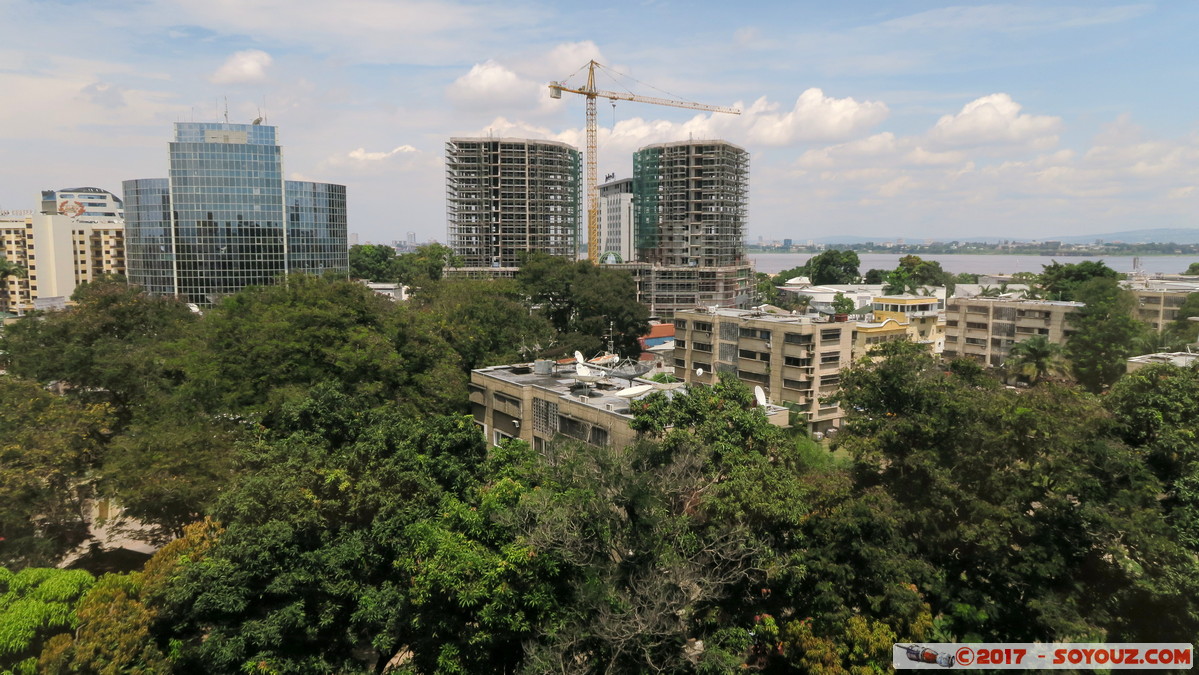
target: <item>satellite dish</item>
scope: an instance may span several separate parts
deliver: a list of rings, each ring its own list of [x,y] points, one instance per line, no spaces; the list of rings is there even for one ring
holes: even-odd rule
[[[640,395],[655,389],[654,385],[638,385],[615,392],[613,395],[622,398],[633,398]]]
[[[584,363],[584,357],[579,350],[574,351],[574,356],[576,363],[580,364]]]
[[[702,377],[704,374],[704,370],[701,366],[700,368],[697,368],[695,372],[697,377]]]
[[[584,382],[596,382],[604,377],[604,373],[597,371],[593,371],[581,363],[576,364],[576,370],[575,379]]]
[[[758,405],[764,407],[767,405],[767,399],[765,393],[763,389],[760,385],[755,385],[754,392],[755,399]]]

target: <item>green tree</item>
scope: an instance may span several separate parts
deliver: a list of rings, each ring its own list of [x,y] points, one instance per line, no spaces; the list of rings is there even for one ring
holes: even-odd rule
[[[181,537],[185,526],[200,519],[215,503],[218,496],[232,481],[236,471],[235,445],[244,434],[242,426],[224,415],[208,414],[198,410],[189,402],[171,398],[161,407],[140,416],[122,433],[110,441],[102,464],[97,472],[99,493],[116,501],[121,507],[120,518],[132,518],[145,525],[158,526],[160,538],[169,539]]]
[[[381,672],[394,656],[421,671],[475,672],[512,667],[522,654],[520,646],[548,600],[535,583],[542,563],[526,546],[495,541],[507,532],[491,523],[486,503],[478,501],[487,449],[473,422],[467,417],[408,418],[391,407],[371,408],[369,399],[350,396],[329,383],[316,386],[307,398],[286,403],[273,429],[245,450],[247,470],[223,496],[217,512],[226,528],[202,560],[180,569],[157,604],[161,640],[176,640],[177,670],[229,672],[258,667],[281,672]],[[490,498],[503,502],[506,486],[496,485]]]
[[[1038,276],[1038,284],[1049,299],[1060,301],[1076,301],[1080,287],[1092,279],[1097,278],[1116,280],[1120,278],[1120,274],[1100,261],[1085,261],[1078,263],[1061,264],[1055,260],[1049,265],[1044,265],[1042,273]]]
[[[1113,413],[1119,433],[1125,442],[1143,451],[1148,464],[1164,485],[1167,497],[1165,504],[1181,541],[1193,551],[1199,551],[1199,491],[1195,490],[1199,477],[1199,418],[1194,414],[1199,404],[1199,367],[1184,368],[1168,364],[1154,364],[1129,373],[1114,385],[1103,404]]]
[[[1074,333],[1067,340],[1064,351],[1076,381],[1091,392],[1101,392],[1121,377],[1126,370],[1126,361],[1133,353],[1138,339],[1148,328],[1133,317],[1135,298],[1131,293],[1120,288],[1116,279],[1101,275],[1083,283],[1072,292],[1072,296],[1085,304],[1069,322]]]
[[[411,302],[424,313],[428,313],[438,334],[460,356],[463,368],[467,370],[497,364],[531,360],[535,357],[554,348],[558,338],[553,327],[546,318],[529,307],[520,288],[510,279],[475,280],[469,279],[448,279],[422,289]]]
[[[1113,438],[1113,424],[1094,398],[1055,384],[1018,392],[945,373],[932,358],[901,342],[880,349],[887,358],[843,371],[841,404],[850,413],[838,443],[855,457],[855,478],[860,490],[879,487],[897,502],[901,532],[916,543],[915,555],[938,570],[935,578],[920,588],[932,608],[935,636],[968,640],[986,636],[990,639],[1135,639],[1152,634],[1186,636],[1199,629],[1194,599],[1194,557],[1176,544],[1158,499],[1161,487],[1137,453]]]
[[[38,657],[47,641],[56,635],[72,631],[76,625],[75,602],[95,581],[87,571],[40,568],[27,568],[15,574],[4,567],[0,567],[0,671],[17,675],[33,675],[37,670]]]
[[[856,308],[854,301],[846,296],[842,293],[839,292],[835,294],[832,305],[833,309],[836,314],[848,314],[853,313]]]
[[[641,353],[637,339],[648,331],[648,309],[638,301],[636,285],[631,275],[626,271],[594,265],[587,261],[572,262],[559,257],[542,254],[530,255],[515,278],[522,291],[559,332],[559,342],[550,352],[555,355],[568,354],[577,350],[589,355],[605,347],[604,337],[611,333],[617,353],[629,356]]]
[[[1163,331],[1163,341],[1169,348],[1178,349],[1184,349],[1186,345],[1199,342],[1199,320],[1190,320],[1194,317],[1199,317],[1199,292],[1188,294],[1182,305],[1178,308],[1177,313],[1173,321],[1166,325]]]
[[[1035,385],[1049,377],[1068,372],[1068,368],[1062,357],[1062,346],[1049,342],[1048,338],[1042,335],[1037,335],[1012,345],[1009,349],[1009,362],[1005,364],[1012,372],[1026,378]]]
[[[114,422],[110,410],[105,404],[78,404],[48,392],[35,383],[8,376],[0,377],[0,564],[19,567],[36,564],[53,564],[62,555],[88,538],[86,503],[95,494],[94,469],[102,459],[105,441]]]
[[[454,353],[447,350],[431,324],[433,317],[408,306],[389,301],[360,284],[342,279],[295,275],[286,284],[247,288],[227,298],[206,313],[190,348],[180,361],[187,378],[179,393],[197,401],[212,414],[244,415],[278,410],[281,402],[322,381],[336,381],[378,401],[396,401],[413,410],[453,408],[465,399],[465,378]]]
[[[365,245],[354,245],[349,248],[348,256],[350,277],[354,279],[360,279],[378,282],[390,282],[398,280],[400,273],[396,250],[392,246],[367,244]]]
[[[780,293],[776,285],[776,278],[769,274],[761,272],[755,272],[755,288],[759,302],[767,304],[778,305]]]
[[[1190,264],[1186,271],[1182,274],[1189,275],[1199,275],[1199,262],[1195,262]]]
[[[865,284],[882,284],[886,283],[886,278],[889,273],[887,270],[872,268],[865,273],[864,280]]]
[[[829,249],[809,259],[804,267],[805,273],[814,285],[843,284],[856,283],[861,275],[859,271],[860,260],[858,254],[851,250],[842,251],[837,249]]]
[[[196,323],[196,315],[176,299],[150,296],[141,289],[113,278],[79,285],[72,298],[78,303],[74,308],[35,315],[8,326],[0,337],[0,361],[10,372],[45,383],[59,381],[67,384],[68,395],[88,401],[111,402],[123,420],[128,421],[133,408],[168,392],[180,383],[180,374],[170,366],[173,342],[188,334]]]
[[[24,278],[27,274],[24,267],[3,257],[0,257],[0,287],[7,287],[6,283],[9,277],[13,277]],[[0,307],[0,311],[8,311],[8,294],[6,293],[1,296],[5,304]]]
[[[395,262],[396,279],[405,285],[422,287],[430,283],[442,280],[445,267],[455,267],[461,265],[461,260],[449,247],[437,243],[420,246],[412,253],[398,255]]]
[[[182,537],[171,542],[155,553],[140,572],[104,575],[79,600],[75,610],[77,624],[73,633],[59,634],[46,643],[38,663],[39,672],[60,675],[75,673],[134,673],[145,675],[171,672],[171,662],[156,641],[157,604],[162,603],[173,581],[189,566],[202,560],[224,529],[209,519],[187,526]]]

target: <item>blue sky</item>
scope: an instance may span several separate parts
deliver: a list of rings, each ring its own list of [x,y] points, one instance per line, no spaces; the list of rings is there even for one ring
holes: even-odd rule
[[[449,136],[487,134],[552,138],[581,145],[584,107],[579,96],[550,101],[545,83],[572,74],[591,57],[634,79],[627,87],[636,93],[741,107],[737,118],[634,103],[600,103],[600,173],[630,174],[632,152],[645,144],[688,138],[724,138],[752,151],[749,239],[813,238],[835,233],[891,238],[1045,237],[1157,227],[1199,227],[1199,48],[1199,6],[1192,2],[1032,2],[951,4],[930,2],[744,2],[668,1],[576,3],[349,0],[154,0],[91,2],[0,0],[7,38],[0,48],[0,209],[33,209],[39,189],[92,185],[119,192],[122,179],[164,176],[172,122],[219,120],[227,97],[230,120],[248,122],[261,112],[280,130],[288,177],[343,183],[349,187],[350,229],[366,241],[445,239],[443,147]]]

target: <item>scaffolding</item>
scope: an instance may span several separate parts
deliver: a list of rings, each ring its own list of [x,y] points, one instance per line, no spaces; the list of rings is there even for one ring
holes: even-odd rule
[[[581,158],[578,150],[565,143],[508,138],[452,138],[446,144],[446,184],[447,232],[450,247],[468,268],[503,268],[518,267],[523,256],[533,251],[573,259],[578,256]]]
[[[725,267],[742,265],[745,261],[743,244],[748,202],[749,154],[744,149],[723,141],[688,141],[647,146],[634,155],[634,183],[637,256],[639,260],[668,266]]]

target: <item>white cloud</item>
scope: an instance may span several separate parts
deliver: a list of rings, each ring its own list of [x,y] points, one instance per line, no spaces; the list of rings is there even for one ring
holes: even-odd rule
[[[236,52],[229,57],[222,66],[213,73],[208,80],[215,84],[252,84],[265,82],[267,78],[266,70],[273,62],[272,57],[266,52],[259,50],[246,50]]]
[[[1056,134],[1061,126],[1061,117],[1037,116],[1021,113],[1022,106],[1005,93],[997,93],[979,98],[966,104],[958,114],[941,116],[929,135],[930,140],[944,146],[956,147],[1007,144],[1025,144],[1042,148],[1051,146],[1057,142]]]
[[[848,138],[878,124],[888,117],[889,111],[884,103],[876,101],[859,102],[853,98],[833,98],[825,95],[821,89],[809,88],[800,95],[791,109],[783,114],[778,112],[779,104],[769,103],[763,96],[742,113],[748,130],[748,140],[766,145],[783,146],[802,141],[827,141]]]
[[[405,144],[390,151],[382,152],[368,152],[363,148],[358,148],[352,151],[347,154],[349,159],[361,161],[378,161],[387,159],[400,154],[418,152],[413,146]]]
[[[468,73],[455,80],[447,89],[447,98],[459,105],[472,108],[493,109],[508,106],[518,106],[527,108],[529,104],[537,100],[537,96],[542,86],[532,80],[524,79],[505,66],[490,60],[484,63],[474,65]]]

